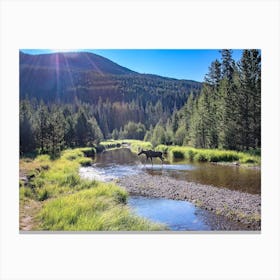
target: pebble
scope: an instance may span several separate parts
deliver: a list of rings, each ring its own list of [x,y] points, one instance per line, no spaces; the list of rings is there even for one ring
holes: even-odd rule
[[[261,230],[261,225],[260,220],[251,218],[253,217],[261,217],[261,196],[258,194],[252,194],[231,190],[224,188],[220,188],[208,185],[203,185],[198,183],[182,181],[168,177],[154,176],[146,174],[140,174],[121,178],[118,184],[126,189],[130,193],[136,195],[141,195],[149,197],[159,197],[177,200],[184,200],[197,204],[202,208],[207,209],[210,211],[217,212],[225,217],[229,216],[232,220],[246,224],[248,224],[250,229],[257,230]]]

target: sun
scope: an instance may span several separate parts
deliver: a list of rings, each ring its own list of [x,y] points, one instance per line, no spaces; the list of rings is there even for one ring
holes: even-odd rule
[[[78,49],[49,49],[49,51],[54,53],[61,52],[77,52],[80,50]]]

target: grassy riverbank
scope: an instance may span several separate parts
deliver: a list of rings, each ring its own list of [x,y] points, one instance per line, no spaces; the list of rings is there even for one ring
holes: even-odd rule
[[[21,226],[21,229],[36,230],[69,230],[74,231],[79,230],[90,231],[100,230],[133,231],[146,230],[161,230],[165,228],[161,225],[152,223],[133,214],[126,204],[128,196],[127,192],[122,188],[113,184],[85,180],[80,178],[78,171],[80,165],[89,165],[93,159],[85,157],[85,153],[93,152],[91,149],[76,149],[64,151],[59,158],[52,161],[48,155],[42,155],[35,158],[36,159],[24,158],[20,159],[20,171],[21,175],[20,186],[20,219],[24,219],[29,221],[30,225]]]
[[[261,160],[260,156],[255,156],[248,153],[227,150],[209,149],[199,149],[188,147],[172,146],[160,145],[156,147],[156,150],[162,151],[166,153],[173,159],[184,159],[193,161],[206,162],[237,162],[241,164],[254,164],[259,165]]]
[[[247,152],[242,152],[226,150],[210,149],[198,149],[186,146],[175,146],[159,145],[156,147],[154,147],[155,150],[164,152],[168,156],[170,160],[178,159],[194,161],[205,162],[236,162],[243,165],[260,165],[261,161],[261,157]],[[153,149],[152,143],[138,140],[133,140],[126,139],[122,140],[113,140],[101,142],[104,146],[109,145],[112,147],[120,147],[121,144],[128,144],[132,152],[136,153],[143,149]]]

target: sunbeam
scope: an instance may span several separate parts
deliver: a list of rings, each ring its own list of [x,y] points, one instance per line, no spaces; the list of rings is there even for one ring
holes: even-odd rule
[[[49,49],[50,52],[57,53],[61,53],[64,52],[62,53],[69,52],[78,52],[81,50],[77,49]]]

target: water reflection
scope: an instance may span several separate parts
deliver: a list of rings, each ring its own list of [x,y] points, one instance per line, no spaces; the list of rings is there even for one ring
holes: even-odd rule
[[[157,198],[150,198],[138,196],[132,196],[129,200],[128,204],[137,215],[151,220],[157,222],[167,225],[170,230],[179,231],[198,231],[221,230],[247,230],[247,226],[228,221],[225,222],[224,218],[216,215],[205,210],[197,208],[193,204],[186,201],[178,201],[169,199]]]
[[[108,181],[125,176],[138,174],[142,172],[146,172],[152,175],[156,175],[169,176],[181,180],[191,181],[203,184],[216,186],[217,187],[225,187],[234,190],[238,190],[249,193],[258,194],[261,192],[261,172],[257,169],[251,169],[238,166],[227,166],[208,163],[181,162],[177,162],[170,164],[166,159],[163,165],[155,158],[153,166],[150,162],[146,163],[146,156],[139,157],[126,148],[106,151],[97,156],[95,163],[92,167],[84,167],[80,169],[81,176],[87,178]]]
[[[176,170],[176,163],[175,166],[175,172],[171,172],[167,169],[159,170],[161,169],[155,169],[151,167],[147,168],[147,172],[152,175],[164,175],[172,177],[177,179],[182,180],[197,182],[202,184],[211,185],[218,187],[224,187],[233,190],[237,190],[254,194],[261,194],[261,175],[260,170],[237,166],[232,166],[216,165],[208,163],[191,163],[193,167],[192,169],[183,171],[179,169]]]

